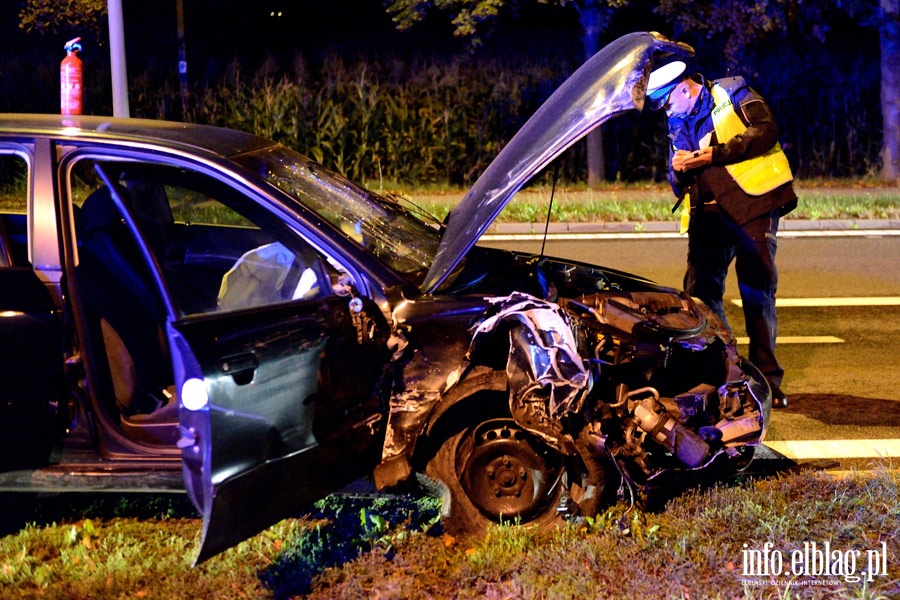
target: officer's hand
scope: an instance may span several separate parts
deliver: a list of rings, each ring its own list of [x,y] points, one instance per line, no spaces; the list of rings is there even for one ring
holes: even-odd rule
[[[675,172],[682,172],[711,164],[712,158],[712,147],[707,147],[700,150],[693,151],[679,150],[673,155],[672,162],[672,167]]]

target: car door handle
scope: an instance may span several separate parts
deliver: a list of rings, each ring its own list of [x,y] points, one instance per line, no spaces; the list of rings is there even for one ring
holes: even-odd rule
[[[219,360],[219,368],[223,373],[231,375],[239,386],[250,382],[256,369],[259,365],[259,360],[254,352],[248,352],[228,356]]]

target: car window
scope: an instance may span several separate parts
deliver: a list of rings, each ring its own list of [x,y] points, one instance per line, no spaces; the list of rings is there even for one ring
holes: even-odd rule
[[[4,152],[0,147],[0,268],[27,264],[27,228],[28,164],[22,155]]]
[[[258,174],[326,221],[390,268],[408,278],[415,284],[420,284],[436,256],[440,241],[440,231],[437,224],[424,222],[405,207],[390,199],[358,187],[343,177],[328,170],[283,146],[276,145],[235,157],[235,161],[251,171]]]
[[[340,279],[336,270],[325,258],[273,213],[249,196],[206,173],[166,164],[89,158],[80,160],[70,169],[70,187],[74,206],[79,249],[87,248],[96,236],[127,237],[125,218],[115,206],[113,196],[121,197],[153,260],[159,265],[165,283],[181,315],[225,311],[324,297],[333,293],[332,281]],[[129,263],[147,261],[132,234],[132,239],[108,242],[130,248],[122,251],[124,259],[109,259],[139,278],[150,278],[149,269]]]

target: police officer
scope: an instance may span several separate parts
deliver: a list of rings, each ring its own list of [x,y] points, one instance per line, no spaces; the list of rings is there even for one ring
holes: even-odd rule
[[[772,390],[774,408],[784,408],[788,402],[781,388],[783,370],[775,356],[776,328],[775,296],[777,285],[776,253],[779,218],[796,207],[797,197],[793,188],[791,171],[778,139],[778,127],[765,100],[739,76],[709,81],[700,74],[687,74],[685,62],[673,61],[651,72],[647,95],[652,109],[665,109],[668,119],[669,157],[669,181],[680,205],[683,201],[689,210],[687,270],[683,284],[686,292],[701,299],[725,321],[723,298],[727,270],[734,261],[749,341],[749,358],[764,374]]]

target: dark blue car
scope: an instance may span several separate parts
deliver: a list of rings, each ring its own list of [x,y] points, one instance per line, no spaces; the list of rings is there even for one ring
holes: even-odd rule
[[[647,32],[617,39],[572,75],[509,143],[444,222],[435,222],[397,198],[370,193],[282,145],[244,133],[191,124],[95,117],[11,114],[0,117],[0,488],[6,490],[186,490],[204,518],[201,561],[363,476],[383,490],[416,482],[443,497],[446,529],[473,534],[504,518],[543,525],[598,512],[610,489],[626,486],[639,495],[666,474],[745,467],[765,435],[771,393],[756,369],[740,357],[728,329],[699,301],[639,277],[596,266],[475,246],[480,235],[521,187],[576,141],[608,118],[642,107],[650,65],[661,56],[690,54],[690,48]]]

